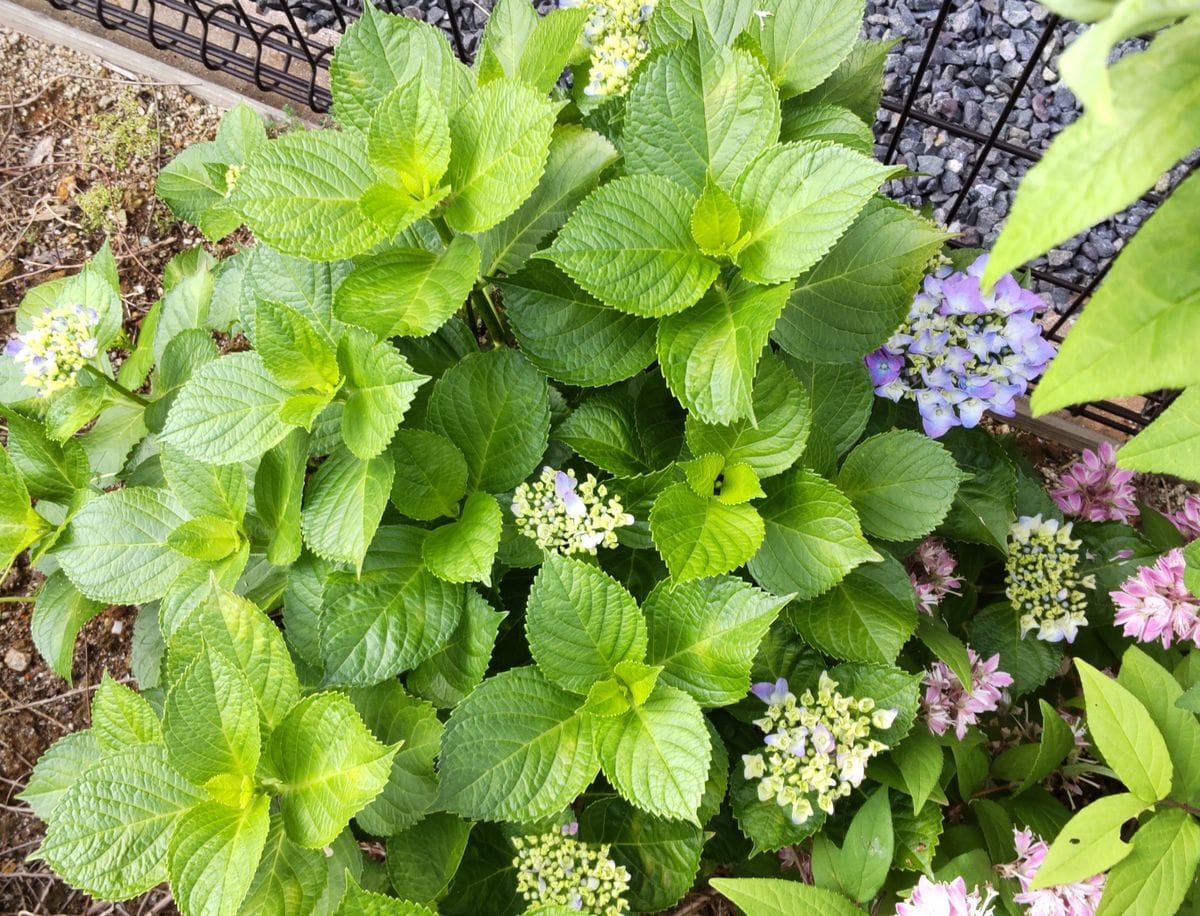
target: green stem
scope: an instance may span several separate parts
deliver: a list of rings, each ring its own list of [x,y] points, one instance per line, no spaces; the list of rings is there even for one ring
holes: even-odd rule
[[[35,603],[37,596],[37,591],[32,594],[28,595],[4,596],[0,596],[0,603]]]
[[[149,406],[150,401],[132,392],[90,364],[85,364],[84,369],[90,374],[99,379],[111,390],[128,401],[144,408]]]
[[[474,305],[477,312],[482,317],[487,328],[494,347],[498,348],[503,347],[508,339],[507,331],[503,320],[486,291],[477,283],[470,293],[470,300]]]

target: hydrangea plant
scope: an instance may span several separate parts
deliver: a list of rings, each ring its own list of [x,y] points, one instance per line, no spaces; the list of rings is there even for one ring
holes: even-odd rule
[[[330,76],[337,126],[271,135],[246,107],[229,112],[214,140],[187,148],[159,176],[159,195],[214,241],[245,225],[255,242],[219,262],[198,247],[168,264],[161,298],[126,338],[115,262],[105,248],[77,274],[31,290],[17,311],[18,342],[0,365],[8,447],[0,453],[0,550],[6,565],[23,550],[46,577],[35,598],[32,637],[49,664],[68,679],[78,630],[109,604],[139,605],[132,661],[138,692],[107,679],[94,697],[91,728],[53,744],[21,796],[48,825],[38,856],[93,897],[124,900],[167,880],[184,915],[661,912],[691,893],[724,893],[747,913],[1014,912],[1105,874],[1100,910],[1168,913],[1184,901],[1199,850],[1194,672],[1176,642],[1153,659],[1123,644],[1112,596],[1180,540],[1167,518],[1067,521],[1013,443],[974,423],[984,401],[1002,412],[1049,355],[1032,330],[1036,301],[1014,281],[999,295],[943,270],[944,231],[878,193],[893,170],[869,155],[885,45],[857,40],[862,3],[719,0],[576,4],[539,17],[525,0],[500,0],[470,68],[430,25],[368,9],[339,45]],[[905,383],[932,385],[960,422],[932,430],[917,398],[876,398],[878,352],[924,340]],[[1078,708],[1081,682],[1095,761],[1059,710]],[[1128,845],[1119,830],[1135,817],[1144,823]]]

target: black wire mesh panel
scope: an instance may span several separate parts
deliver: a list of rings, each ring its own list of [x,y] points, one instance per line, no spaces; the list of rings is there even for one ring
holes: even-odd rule
[[[1021,175],[1039,159],[1055,130],[1045,117],[1047,92],[1053,87],[1055,104],[1068,107],[1075,102],[1057,82],[1054,63],[1063,43],[1080,28],[1025,0],[868,0],[867,32],[873,37],[897,37],[876,129],[879,155],[887,162],[905,161],[914,174],[890,183],[889,193],[905,202],[931,210],[933,216],[961,234],[957,244],[986,246],[993,241]],[[328,69],[340,32],[361,13],[361,0],[260,0],[257,8],[232,0],[48,0],[54,5],[246,81],[319,113],[329,109]],[[1034,286],[1056,306],[1047,329],[1060,342],[1074,318],[1105,275],[1120,247],[1196,162],[1176,170],[1126,212],[1042,257],[1031,270]],[[421,18],[444,29],[460,57],[470,60],[492,0],[375,0],[382,9]],[[1174,395],[1163,393],[1073,408],[1072,412],[1118,432],[1135,434],[1162,411]],[[965,106],[946,89],[968,81]],[[974,67],[962,50],[968,29],[975,54]],[[1015,27],[1029,40],[1013,41]]]

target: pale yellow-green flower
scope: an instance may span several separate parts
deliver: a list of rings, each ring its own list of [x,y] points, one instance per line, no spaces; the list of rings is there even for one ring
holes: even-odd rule
[[[538,836],[520,837],[512,841],[518,853],[512,862],[517,870],[517,890],[530,908],[551,905],[563,906],[597,916],[622,916],[630,911],[626,896],[630,882],[630,873],[611,858],[609,844],[589,844],[574,838],[579,826],[574,822]]]

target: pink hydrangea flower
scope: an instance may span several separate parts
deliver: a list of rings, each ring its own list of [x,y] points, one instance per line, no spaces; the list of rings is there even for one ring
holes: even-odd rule
[[[953,575],[957,565],[956,559],[949,552],[940,538],[930,536],[923,541],[905,563],[917,597],[918,610],[930,615],[946,594],[955,594],[962,581]]]
[[[999,866],[999,871],[1006,876],[1018,878],[1022,891],[1014,896],[1014,901],[1026,907],[1027,916],[1093,916],[1102,896],[1106,877],[1103,873],[1072,884],[1055,885],[1036,891],[1030,891],[1035,876],[1045,859],[1048,849],[1047,843],[1028,829],[1014,831],[1014,841],[1018,857],[1014,863]]]
[[[937,661],[926,674],[923,682],[926,688],[922,703],[927,725],[933,734],[941,736],[953,725],[957,739],[963,740],[969,727],[975,723],[980,714],[996,710],[1001,699],[1001,689],[1013,685],[1012,675],[998,669],[1000,658],[998,653],[985,661],[972,649],[967,649],[972,668],[971,684],[967,689],[945,663]]]
[[[935,882],[922,875],[919,882],[913,889],[907,901],[896,904],[895,916],[993,916],[996,892],[988,885],[982,893],[978,888],[967,891],[965,881],[961,876],[949,882]]]
[[[1167,514],[1168,518],[1180,532],[1187,542],[1200,538],[1200,497],[1189,494],[1185,497],[1182,509],[1177,512]]]
[[[1116,452],[1111,443],[1103,442],[1097,452],[1085,448],[1080,458],[1063,473],[1058,487],[1050,492],[1057,507],[1067,515],[1096,522],[1113,520],[1127,523],[1139,516],[1133,483],[1134,472],[1116,468]]]
[[[1175,548],[1163,555],[1151,566],[1140,567],[1134,575],[1124,581],[1119,590],[1109,593],[1117,607],[1113,625],[1124,626],[1124,635],[1142,642],[1160,640],[1164,648],[1169,648],[1173,640],[1191,640],[1200,646],[1200,603],[1188,590],[1184,582],[1185,563],[1182,548]]]

